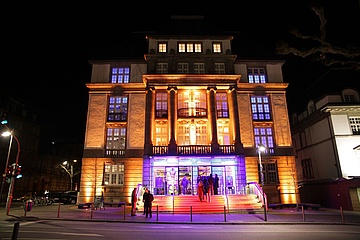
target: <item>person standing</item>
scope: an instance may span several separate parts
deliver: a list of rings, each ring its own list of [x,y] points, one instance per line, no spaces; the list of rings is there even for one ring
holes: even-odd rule
[[[189,182],[187,177],[185,176],[184,176],[181,182],[182,190],[182,194],[185,195],[186,195],[188,186],[188,182]]]
[[[214,179],[211,173],[208,178],[209,190],[210,195],[214,195]]]
[[[131,205],[132,207],[131,212],[131,216],[136,216],[136,209],[137,197],[136,190],[138,189],[134,188],[132,192],[131,199]]]
[[[143,215],[145,215],[146,211],[145,202],[145,198],[146,200],[148,193],[149,195],[149,191],[148,188],[146,188],[144,193],[143,196],[142,200],[143,202]]]
[[[218,195],[219,180],[219,178],[217,174],[215,174],[214,181],[214,195]]]
[[[202,202],[204,199],[204,187],[202,179],[200,178],[198,181],[198,197],[200,202]]]
[[[150,191],[150,190],[147,189],[148,191],[146,195],[144,193],[144,203],[145,213],[145,217],[148,218],[148,215],[151,219],[152,215],[152,203],[154,199],[153,195]]]

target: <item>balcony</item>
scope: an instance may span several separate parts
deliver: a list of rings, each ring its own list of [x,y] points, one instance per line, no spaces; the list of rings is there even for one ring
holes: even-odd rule
[[[216,151],[209,145],[187,145],[185,146],[177,146],[176,149],[176,153],[174,154],[169,153],[169,149],[168,146],[153,146],[153,155],[179,155],[177,156],[184,155],[207,155],[216,154],[231,155],[236,154],[235,147],[234,145],[220,145],[218,151]]]
[[[204,117],[205,119],[207,116],[207,109],[205,108],[179,108],[178,111],[178,117],[181,118],[197,117],[200,118]]]

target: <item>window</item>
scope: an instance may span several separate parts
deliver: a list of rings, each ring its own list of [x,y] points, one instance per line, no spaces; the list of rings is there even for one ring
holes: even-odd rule
[[[104,185],[118,185],[123,186],[124,184],[124,165],[122,164],[105,164],[104,169],[104,180],[103,178]]]
[[[157,122],[155,126],[156,135],[155,136],[155,145],[158,146],[167,146],[169,142],[168,139],[168,126],[166,122]]]
[[[205,72],[205,70],[204,63],[194,63],[194,73],[197,74],[204,74]]]
[[[112,68],[111,84],[112,83],[129,83],[130,75],[130,68]]]
[[[228,103],[227,98],[227,94],[225,93],[216,93],[216,98],[217,116],[219,118],[228,118],[229,116]]]
[[[356,135],[360,135],[360,117],[349,117],[350,126],[353,134]]]
[[[187,122],[183,122],[179,123],[178,128],[178,145],[208,145],[209,141],[208,139],[207,126],[206,122],[202,121],[189,121]]]
[[[273,132],[271,127],[255,127],[254,130],[255,141],[255,145],[256,147],[260,145],[261,144],[265,146],[266,148],[265,153],[274,153],[274,149]]]
[[[221,43],[213,43],[213,53],[221,53],[222,51],[221,47]]]
[[[314,112],[316,111],[316,109],[315,105],[313,101],[310,101],[307,106],[308,113],[309,115]]]
[[[117,127],[109,127],[107,130],[106,149],[109,150],[125,150],[126,142],[126,126],[121,126]]]
[[[302,170],[303,179],[314,179],[314,175],[313,171],[312,162],[310,158],[306,158],[308,159],[303,159],[301,160]]]
[[[359,96],[358,92],[352,89],[346,89],[342,91],[342,94],[344,102],[349,103],[359,102]]]
[[[186,53],[184,52],[191,53],[195,52],[197,53],[201,53],[202,51],[202,45],[201,43],[185,42],[182,42],[178,43],[178,52],[181,53]]]
[[[183,91],[178,94],[178,117],[206,117],[207,115],[207,110],[206,103],[207,105],[206,97],[206,93],[203,91]]]
[[[220,145],[230,145],[230,130],[229,124],[228,122],[220,121],[217,123],[218,133],[218,141]]]
[[[158,46],[158,52],[161,53],[166,53],[167,51],[167,43],[159,43]]]
[[[168,73],[168,64],[166,63],[157,63],[157,73]]]
[[[253,120],[258,121],[266,120],[270,120],[271,118],[270,109],[269,100],[267,96],[251,96],[251,104]]]
[[[265,69],[263,68],[249,68],[248,71],[248,79],[249,83],[266,83]]]
[[[127,106],[128,98],[124,96],[120,97],[110,97],[109,100],[108,119],[108,121],[126,121],[127,119]]]
[[[167,118],[168,116],[167,102],[168,94],[165,92],[157,92],[156,95],[155,113],[155,117],[158,118]]]
[[[189,67],[188,63],[178,63],[177,66],[177,72],[180,73],[189,73]]]
[[[278,176],[277,167],[276,163],[266,163],[262,162],[263,168],[264,180],[264,184],[271,184],[278,183]],[[259,170],[259,174],[260,172],[260,165],[258,165]],[[261,175],[259,177],[259,179],[261,179]]]
[[[225,64],[223,63],[215,63],[214,66],[214,72],[217,74],[225,74]]]

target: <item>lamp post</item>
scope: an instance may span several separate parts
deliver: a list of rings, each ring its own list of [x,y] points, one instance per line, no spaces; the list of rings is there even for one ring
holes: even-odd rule
[[[1,134],[3,135],[1,136],[5,137],[10,136],[10,140],[9,145],[7,157],[6,161],[5,168],[2,181],[1,187],[0,198],[0,202],[4,201],[3,200],[3,190],[6,179],[7,170],[9,161],[10,153],[12,145],[13,137],[13,136],[12,132],[7,131]]]
[[[263,152],[267,149],[266,148],[264,145],[260,144],[258,146],[259,165],[261,180],[262,189],[262,193],[264,209],[264,221],[267,221],[267,204],[265,196],[264,187],[264,179],[263,168],[261,156],[261,152]]]
[[[74,164],[75,162],[76,164],[77,160],[73,160],[72,162],[66,161],[63,162],[62,165],[59,165],[69,174],[70,178],[70,190],[73,191],[73,178],[77,173],[74,174],[73,162]],[[70,171],[69,169],[70,166]]]
[[[11,176],[10,183],[7,200],[5,209],[6,208],[7,209],[6,214],[7,215],[9,215],[11,206],[12,204],[13,195],[15,179],[15,174],[16,168],[18,165],[20,153],[20,143],[18,139],[14,134],[13,131],[8,128],[8,126],[4,125],[9,131],[11,135],[11,143],[13,138],[14,139],[15,139],[17,143],[17,153],[15,163],[15,165],[13,164],[12,172]],[[11,144],[9,144],[9,148],[8,152],[7,163],[8,164],[9,157],[11,149]]]

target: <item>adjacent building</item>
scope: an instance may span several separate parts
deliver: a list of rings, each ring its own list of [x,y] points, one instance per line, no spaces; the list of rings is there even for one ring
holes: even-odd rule
[[[78,203],[93,202],[95,196],[103,196],[106,202],[124,201],[129,203],[132,189],[140,185],[148,187],[156,195],[180,195],[180,180],[185,176],[189,182],[186,194],[197,195],[197,179],[202,176],[219,175],[219,195],[247,194],[249,183],[261,183],[259,159],[263,165],[264,181],[263,187],[269,203],[298,203],[297,180],[286,98],[286,89],[288,84],[283,82],[282,67],[285,62],[278,60],[252,60],[240,59],[231,49],[232,35],[147,35],[148,50],[143,59],[125,59],[91,60],[92,70],[91,82],[86,84],[89,92],[88,108]],[[257,148],[263,144],[267,150],[260,155]]]
[[[341,88],[335,93],[323,95],[317,99],[309,99],[306,109],[302,112],[298,114],[294,113],[291,120],[292,124],[292,135],[296,161],[297,177],[299,181],[298,186],[300,190],[301,202],[318,203],[325,207],[349,210],[360,211],[360,105],[359,90],[352,88]],[[342,77],[336,81],[349,82]],[[332,71],[331,75],[335,74],[340,71]],[[331,85],[330,81],[326,83]]]

